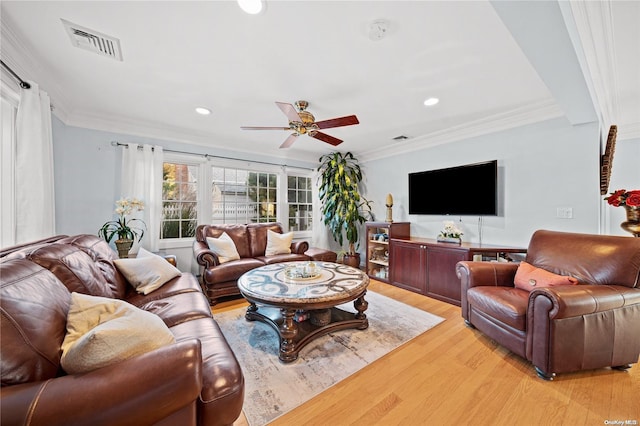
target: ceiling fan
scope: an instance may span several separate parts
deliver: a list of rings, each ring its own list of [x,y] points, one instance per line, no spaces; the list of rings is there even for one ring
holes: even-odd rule
[[[344,141],[319,131],[321,129],[345,126],[359,124],[357,117],[353,115],[330,119],[316,122],[314,116],[306,110],[309,102],[302,100],[295,102],[295,108],[292,104],[280,102],[275,102],[276,104],[287,117],[289,121],[289,127],[270,127],[240,126],[244,130],[292,130],[293,132],[279,148],[287,148],[291,146],[298,136],[305,134],[314,138],[330,144],[336,146]]]

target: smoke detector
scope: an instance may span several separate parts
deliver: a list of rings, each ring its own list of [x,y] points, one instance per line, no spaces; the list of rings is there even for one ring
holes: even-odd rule
[[[69,36],[73,46],[93,52],[103,56],[106,56],[119,61],[123,61],[122,53],[119,39],[79,25],[70,22],[62,18],[61,20]]]
[[[386,36],[389,29],[389,21],[385,19],[375,19],[369,26],[368,36],[370,40],[375,41],[381,40]]]

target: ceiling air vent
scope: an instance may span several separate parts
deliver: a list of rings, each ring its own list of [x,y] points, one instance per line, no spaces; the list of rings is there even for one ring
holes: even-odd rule
[[[100,55],[109,57],[119,61],[123,61],[119,39],[103,34],[99,32],[70,22],[63,19],[61,20],[70,38],[72,45],[76,47],[91,51]]]
[[[407,140],[408,138],[408,136],[402,135],[400,135],[395,137],[392,139],[398,141]]]

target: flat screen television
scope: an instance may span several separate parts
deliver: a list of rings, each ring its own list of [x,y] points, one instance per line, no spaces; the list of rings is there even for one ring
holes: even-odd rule
[[[408,175],[409,193],[409,214],[428,215],[453,215],[494,216],[498,215],[497,196],[497,160],[448,168],[411,173]]]

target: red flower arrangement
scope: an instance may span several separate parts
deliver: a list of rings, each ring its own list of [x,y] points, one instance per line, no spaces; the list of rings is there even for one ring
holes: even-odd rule
[[[640,207],[640,190],[635,190],[627,191],[623,188],[612,193],[604,199],[611,205],[617,207],[626,205],[632,207]]]

